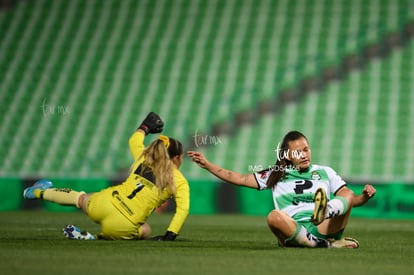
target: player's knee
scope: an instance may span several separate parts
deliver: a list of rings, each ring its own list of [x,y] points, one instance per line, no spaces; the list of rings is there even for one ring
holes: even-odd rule
[[[267,222],[269,226],[274,228],[278,228],[280,224],[281,224],[284,219],[284,214],[282,211],[278,210],[274,210],[270,212],[267,217]]]
[[[151,233],[151,228],[149,224],[147,223],[143,223],[145,224],[141,225],[142,234],[141,238],[144,239],[148,239],[150,237]]]
[[[89,195],[83,192],[80,196],[79,196],[77,205],[76,206],[81,209],[86,213],[87,213],[87,203],[89,199]]]
[[[353,206],[354,193],[351,189],[347,188],[349,189],[346,189],[346,192],[342,192],[340,196],[344,198],[345,198],[346,202],[348,206],[348,210],[351,210]]]

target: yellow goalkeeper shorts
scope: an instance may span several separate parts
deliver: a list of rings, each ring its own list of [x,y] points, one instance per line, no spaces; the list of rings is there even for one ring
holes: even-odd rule
[[[120,212],[117,209],[111,202],[111,193],[107,188],[97,193],[92,194],[89,199],[87,207],[88,216],[95,222],[101,225],[101,229],[102,231],[97,237],[101,239],[108,239],[112,240],[123,239],[127,240],[130,239],[142,239],[142,229],[140,224],[136,225],[134,224]]]

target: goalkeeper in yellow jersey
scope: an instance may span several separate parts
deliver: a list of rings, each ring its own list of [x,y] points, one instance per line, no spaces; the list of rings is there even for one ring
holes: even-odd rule
[[[27,199],[40,199],[57,203],[63,205],[71,205],[80,208],[95,222],[101,225],[102,232],[95,236],[87,232],[83,232],[74,225],[69,225],[64,228],[65,236],[72,239],[91,240],[96,238],[101,239],[128,239],[137,240],[150,238],[151,228],[146,222],[151,213],[169,199],[173,197],[176,203],[176,211],[164,235],[152,237],[153,240],[170,241],[175,240],[186,220],[189,212],[190,199],[188,182],[178,169],[183,161],[183,146],[178,140],[161,135],[146,148],[144,146],[144,137],[150,133],[162,133],[164,123],[158,115],[150,112],[129,140],[130,149],[134,159],[129,175],[123,183],[104,189],[99,192],[87,194],[66,188],[53,188],[52,182],[48,180],[37,181],[34,185],[25,189],[23,195]]]

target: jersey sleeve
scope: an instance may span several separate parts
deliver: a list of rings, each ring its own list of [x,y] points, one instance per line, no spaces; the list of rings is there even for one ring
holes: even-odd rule
[[[258,190],[263,190],[267,189],[267,181],[272,171],[270,169],[266,169],[268,170],[265,170],[253,173],[253,174],[258,185]]]
[[[130,137],[129,141],[129,145],[131,153],[135,161],[137,159],[145,148],[144,143],[145,134],[139,131],[137,131]]]
[[[179,234],[188,216],[190,207],[190,191],[188,182],[182,174],[177,170],[174,171],[174,176],[176,183],[176,194],[174,198],[176,205],[176,210],[167,230]]]
[[[325,171],[326,170],[329,180],[331,191],[334,195],[338,191],[344,186],[346,186],[346,182],[331,168],[330,167],[326,167]]]

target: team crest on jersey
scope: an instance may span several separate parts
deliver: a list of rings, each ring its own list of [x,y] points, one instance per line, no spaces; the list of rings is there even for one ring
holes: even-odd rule
[[[260,174],[260,178],[262,179],[266,178],[269,171],[264,171]]]
[[[321,178],[321,177],[317,171],[313,171],[311,177],[313,180],[320,180]]]

